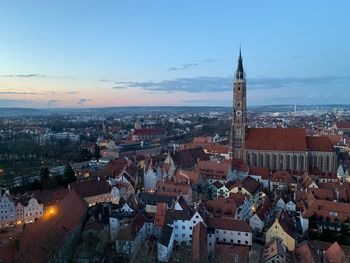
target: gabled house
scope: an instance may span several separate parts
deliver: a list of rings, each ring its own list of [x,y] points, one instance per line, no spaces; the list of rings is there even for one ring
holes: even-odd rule
[[[250,176],[246,176],[241,182],[241,180],[237,180],[230,188],[229,193],[238,193],[245,194],[251,197],[255,206],[259,206],[263,201],[263,199],[265,195],[263,191],[262,190],[262,185]]]
[[[219,162],[211,161],[199,161],[197,165],[196,170],[200,172],[200,173],[204,178],[207,182],[208,186],[216,181],[218,181],[223,184],[224,184],[228,181],[232,181],[234,179],[230,163],[229,161],[223,161]]]
[[[118,188],[114,186],[114,187],[110,186],[108,182],[104,178],[96,177],[81,181],[74,182],[68,185],[69,190],[77,192],[83,199],[87,202],[88,206],[93,206],[98,203],[107,202],[115,203],[119,203],[120,197],[120,193]]]
[[[121,255],[131,261],[134,259],[137,253],[146,239],[147,237],[147,217],[143,214],[137,214],[131,221],[131,222],[124,227],[120,229],[116,237],[115,246],[116,244],[116,250],[117,254]]]
[[[200,160],[201,161],[205,161],[209,160],[209,156],[205,153],[201,147],[195,147],[197,148],[181,149],[169,152],[167,157],[164,162],[164,164],[168,164],[169,166],[168,172],[167,174],[169,179],[173,178],[175,175],[175,171],[178,169],[185,169],[194,168]]]
[[[200,263],[209,261],[208,260],[208,256],[207,243],[208,245],[207,238],[207,226],[203,223],[201,222],[196,225],[193,229],[191,252],[192,261],[195,263]]]
[[[159,181],[156,186],[155,193],[155,194],[160,195],[170,196],[176,199],[181,196],[182,196],[187,203],[187,204],[191,204],[192,202],[192,189],[190,185],[181,183],[177,183],[173,181]]]
[[[265,248],[263,253],[261,262],[264,263],[278,263],[287,262],[289,261],[289,257],[288,252],[282,242],[278,239],[274,239],[269,243],[265,245]]]
[[[276,238],[280,239],[284,245],[288,248],[289,251],[293,251],[295,249],[297,234],[295,223],[292,218],[288,215],[288,213],[283,210],[277,214],[277,215],[274,222],[272,224],[269,228],[266,233],[266,241],[267,243],[271,241]]]
[[[251,246],[252,244],[252,233],[251,229],[247,223],[241,220],[237,220],[230,218],[220,218],[208,217],[206,221],[208,229],[208,251],[213,254],[216,244],[218,243],[234,245],[238,245]]]
[[[295,192],[297,188],[297,182],[295,178],[289,172],[285,171],[278,171],[274,173],[273,173],[270,178],[270,191],[276,192],[279,191],[284,191]]]
[[[264,227],[268,225],[270,222],[272,214],[272,204],[270,199],[266,197],[263,204],[256,209],[255,213],[251,216],[249,220],[249,224],[252,230],[260,233],[263,231]]]

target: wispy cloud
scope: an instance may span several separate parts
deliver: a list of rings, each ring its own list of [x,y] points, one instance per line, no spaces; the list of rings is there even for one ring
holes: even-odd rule
[[[211,92],[226,92],[232,90],[233,82],[233,76],[227,77],[204,77],[182,78],[178,78],[171,80],[136,82],[116,82],[118,89],[125,88],[137,88],[149,91],[176,92],[188,92],[192,93]],[[322,77],[307,77],[301,78],[295,77],[273,78],[266,77],[262,78],[253,78],[247,80],[249,89],[251,90],[266,89],[272,89],[285,88],[294,85],[323,85],[332,83],[338,81],[350,81],[350,76],[326,76]]]
[[[48,104],[48,107],[52,106],[54,104],[59,102],[60,101],[56,99],[53,99],[49,100],[47,104]]]
[[[77,94],[77,91],[68,91],[67,94],[72,94],[70,95]]]
[[[304,56],[298,55],[296,55],[289,58],[292,60],[303,60],[307,58]]]
[[[112,89],[126,89],[129,87],[125,86],[116,86],[112,87]]]
[[[218,59],[206,59],[199,62],[191,63],[185,63],[178,66],[168,68],[168,69],[166,70],[171,71],[186,70],[195,67],[200,66],[202,64],[208,63],[212,63],[218,61]]]
[[[3,95],[46,95],[46,93],[29,92],[25,92],[13,91],[0,91],[0,94]]]
[[[92,101],[93,100],[89,99],[81,98],[78,102],[79,105],[84,104],[84,103]]]
[[[29,73],[31,74],[15,74],[1,75],[1,77],[10,78],[43,78],[47,77],[46,75],[34,73]]]

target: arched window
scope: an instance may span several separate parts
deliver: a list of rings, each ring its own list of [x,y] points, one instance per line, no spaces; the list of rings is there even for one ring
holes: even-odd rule
[[[275,154],[273,154],[272,159],[272,169],[278,169],[276,168],[277,166],[277,155]]]
[[[300,164],[299,170],[302,171],[304,170],[304,160],[305,162],[304,158],[305,160],[304,155],[301,155],[299,158],[299,166]]]
[[[328,155],[326,158],[326,172],[330,172],[330,158]]]
[[[294,155],[293,158],[292,170],[297,170],[297,155]]]
[[[324,156],[320,156],[320,164],[318,168],[319,168],[322,173],[324,171],[323,166],[324,168],[323,164],[324,166]]]
[[[256,153],[252,153],[252,165],[255,166],[256,166],[257,153],[256,155]]]
[[[247,153],[247,161],[248,165],[252,165],[251,162],[251,154],[249,153]]]
[[[260,167],[264,166],[263,160],[264,162],[264,155],[261,153],[259,153],[259,165]]]
[[[266,160],[267,168],[271,168],[270,161],[270,154],[267,154],[266,156]]]
[[[291,171],[291,157],[288,153],[287,158],[286,168],[287,170],[290,169]]]

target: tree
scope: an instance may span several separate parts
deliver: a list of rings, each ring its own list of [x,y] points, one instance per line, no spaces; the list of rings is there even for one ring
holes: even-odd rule
[[[84,161],[90,160],[91,159],[91,155],[90,151],[86,149],[82,149],[80,155],[81,155],[81,159]]]
[[[64,171],[64,178],[67,183],[68,184],[77,180],[75,174],[74,170],[72,168],[69,164],[67,164]]]
[[[41,168],[40,173],[41,180],[43,188],[46,189],[49,187],[49,171],[48,167],[44,167],[46,168]]]
[[[93,155],[96,160],[99,160],[101,157],[100,151],[100,147],[97,145],[95,145],[94,154],[95,155]]]

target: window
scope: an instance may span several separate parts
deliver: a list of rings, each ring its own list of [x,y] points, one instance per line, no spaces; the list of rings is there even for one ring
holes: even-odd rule
[[[185,226],[182,226],[182,229],[185,229]]]
[[[238,244],[242,243],[241,242],[241,240],[238,240]]]
[[[248,241],[245,241],[245,244],[248,245]]]
[[[239,237],[241,234],[239,231],[238,233]]]
[[[233,243],[233,239],[230,239],[230,242]]]
[[[245,236],[248,236],[248,233],[245,233]]]
[[[190,230],[192,230],[192,227],[190,227]]]
[[[209,246],[213,245],[211,244],[213,243],[209,243]]]
[[[197,214],[196,216],[197,220],[199,217]]]

